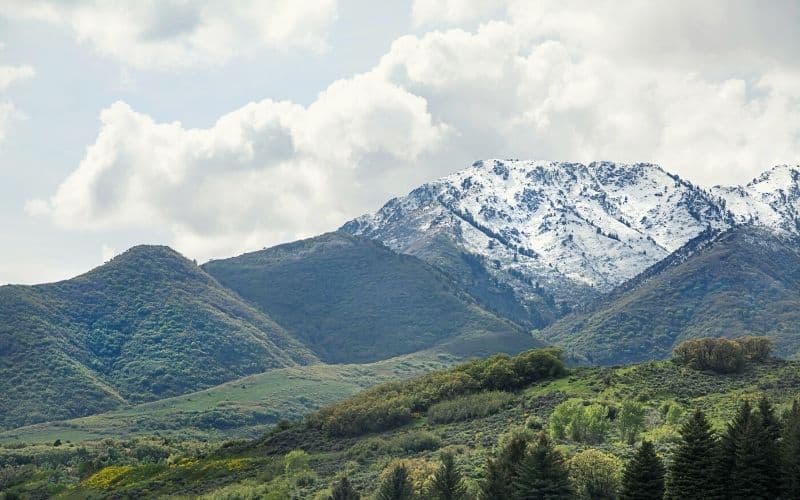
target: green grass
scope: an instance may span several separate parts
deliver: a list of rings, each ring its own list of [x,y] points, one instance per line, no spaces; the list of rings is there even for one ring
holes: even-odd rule
[[[367,387],[384,381],[408,378],[453,364],[457,358],[446,354],[431,351],[364,365],[313,365],[271,370],[197,392],[81,418],[27,426],[0,433],[0,443],[51,443],[58,439],[76,442],[109,438],[120,439],[153,434],[191,440],[220,440],[238,437],[255,437],[283,419],[295,420],[321,407],[346,398]]]

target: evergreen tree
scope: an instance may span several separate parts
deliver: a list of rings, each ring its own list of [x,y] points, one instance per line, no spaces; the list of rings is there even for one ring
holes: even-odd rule
[[[541,433],[536,444],[526,454],[517,468],[517,476],[514,486],[514,494],[512,498],[516,500],[557,500],[575,498],[569,481],[567,469],[564,464],[561,454],[555,450],[545,434]]]
[[[331,495],[329,496],[329,500],[360,500],[360,495],[352,486],[347,477],[343,477],[333,485]]]
[[[727,424],[726,429],[720,439],[714,476],[717,481],[721,491],[726,497],[730,497],[737,489],[737,485],[733,483],[735,475],[739,475],[737,471],[737,451],[747,439],[751,439],[747,436],[754,428],[752,408],[749,401],[745,401],[731,421]]]
[[[661,500],[664,496],[664,484],[665,468],[656,453],[653,445],[650,441],[644,440],[636,454],[630,461],[624,471],[622,486],[621,500]]]
[[[376,496],[376,500],[410,500],[414,498],[414,491],[408,475],[408,469],[401,464],[394,467],[390,474],[382,481]]]
[[[760,429],[759,428],[762,459],[764,466],[762,470],[762,477],[765,479],[766,493],[767,498],[776,498],[781,494],[782,486],[781,459],[780,447],[781,429],[781,424],[775,413],[774,408],[766,398],[763,396],[759,402],[758,409]]]
[[[672,500],[695,499],[713,499],[722,498],[717,482],[714,477],[718,443],[703,412],[698,409],[682,427],[680,432],[681,440],[673,456],[673,460],[668,470],[666,481],[666,493],[665,498]]]
[[[524,437],[517,435],[512,438],[496,457],[487,461],[486,474],[485,478],[481,485],[481,492],[480,496],[482,500],[506,500],[511,498],[514,483],[517,477],[517,467],[524,457],[528,443]]]
[[[454,462],[453,455],[445,452],[441,457],[441,466],[434,476],[430,492],[431,499],[436,500],[459,500],[464,497],[466,490],[463,483],[461,475]]]
[[[784,415],[781,444],[781,457],[783,477],[783,498],[792,499],[796,499],[800,498],[800,403],[795,400],[790,411]]]
[[[728,425],[720,443],[716,477],[726,498],[740,499],[773,499],[779,496],[781,489],[781,476],[778,442],[780,435],[780,424],[774,414],[773,408],[765,398],[759,402],[758,411],[754,413],[749,402],[745,402]]]

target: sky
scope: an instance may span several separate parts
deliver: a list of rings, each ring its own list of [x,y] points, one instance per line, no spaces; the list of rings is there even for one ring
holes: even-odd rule
[[[77,275],[140,243],[169,245],[198,262],[254,250],[336,229],[347,220],[380,207],[386,200],[484,158],[515,158],[589,162],[596,160],[653,162],[700,185],[745,183],[773,165],[800,163],[800,3],[793,1],[674,1],[420,0],[377,2],[370,0],[215,0],[60,1],[0,0],[0,284],[49,282]]]

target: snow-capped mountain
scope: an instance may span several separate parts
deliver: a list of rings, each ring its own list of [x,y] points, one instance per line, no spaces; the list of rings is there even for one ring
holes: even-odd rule
[[[346,232],[378,239],[397,251],[414,254],[446,270],[456,251],[478,262],[497,284],[510,288],[519,301],[530,306],[535,297],[548,296],[554,302],[568,306],[580,305],[594,294],[604,293],[632,278],[700,235],[713,235],[738,223],[752,223],[786,231],[798,231],[800,170],[779,166],[743,187],[716,187],[708,191],[663,170],[659,165],[598,162],[589,164],[491,159],[474,163],[471,167],[419,187],[406,196],[392,199],[376,213],[360,217],[342,226]]]
[[[724,200],[724,205],[735,217],[738,223],[766,226],[776,230],[792,233],[800,233],[800,168],[781,165],[768,170],[745,186],[715,186],[711,191]]]

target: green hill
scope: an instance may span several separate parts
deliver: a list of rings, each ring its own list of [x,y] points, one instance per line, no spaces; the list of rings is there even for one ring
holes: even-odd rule
[[[149,401],[200,389],[268,369],[318,362],[315,356],[268,317],[242,301],[194,264],[167,247],[140,246],[131,249],[104,265],[74,279],[46,285],[0,287],[0,413],[0,426],[8,428],[42,421],[77,417],[111,409],[126,403]]]
[[[475,492],[485,473],[486,460],[511,436],[547,432],[567,460],[591,447],[620,463],[629,459],[640,439],[652,440],[660,457],[668,458],[679,439],[678,429],[695,408],[705,411],[719,432],[743,402],[766,396],[781,414],[800,391],[800,362],[775,360],[748,365],[741,373],[724,375],[690,369],[668,361],[617,367],[578,368],[565,372],[547,351],[533,351],[514,358],[496,357],[437,372],[401,383],[392,382],[370,389],[321,411],[307,422],[280,426],[258,440],[227,443],[217,449],[160,439],[131,441],[19,447],[0,448],[0,464],[19,463],[6,471],[8,490],[20,494],[48,494],[60,498],[121,498],[130,497],[221,498],[327,498],[328,487],[341,474],[346,474],[363,496],[374,492],[382,474],[400,460],[407,466],[415,488],[424,489],[443,452],[453,453],[469,492]],[[376,411],[375,418],[401,402],[403,395],[411,395],[416,406],[405,420],[384,420],[381,431],[339,435],[334,428],[319,424],[327,419],[360,420],[364,411]],[[518,377],[509,379],[504,364]]]
[[[368,362],[439,346],[459,355],[484,355],[499,351],[517,352],[535,345],[531,337],[516,325],[481,308],[453,282],[438,270],[414,257],[395,253],[378,242],[337,232],[227,259],[212,261],[202,266],[209,274],[269,315],[318,354],[325,361],[335,363]]]
[[[125,439],[156,434],[174,439],[193,441],[199,440],[222,441],[226,439],[258,436],[282,420],[298,420],[321,407],[346,398],[365,388],[382,382],[405,379],[454,364],[457,359],[443,353],[422,352],[368,364],[319,364],[272,369],[199,391],[159,400],[120,408],[107,412],[68,420],[41,423],[0,432],[0,443],[53,443],[56,439],[78,441],[109,439]]]
[[[766,230],[753,227],[740,227],[722,234],[685,259],[678,259],[654,273],[646,273],[643,278],[623,287],[589,311],[573,314],[536,334],[543,341],[563,346],[568,355],[584,362],[600,364],[623,363],[667,358],[677,343],[688,338],[712,336],[735,337],[746,335],[764,335],[773,338],[777,354],[788,357],[797,356],[800,350],[800,250],[796,242]]]

